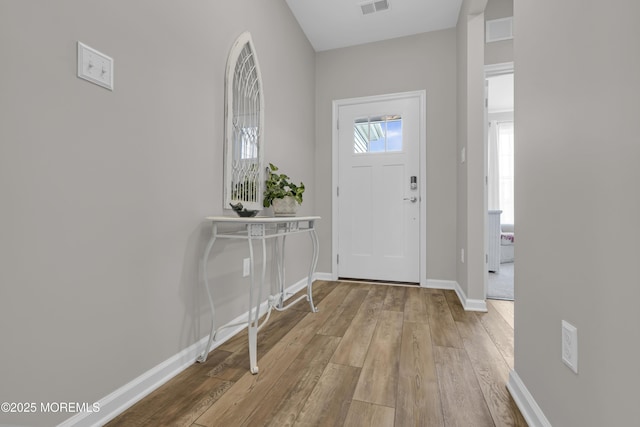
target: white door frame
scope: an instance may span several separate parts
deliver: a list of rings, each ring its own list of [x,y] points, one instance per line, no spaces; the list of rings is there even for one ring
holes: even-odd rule
[[[427,196],[426,185],[426,90],[416,91],[334,100],[332,106],[332,208],[332,280],[338,280],[338,263],[337,259],[339,247],[338,240],[339,221],[338,208],[338,198],[337,191],[339,179],[339,152],[338,145],[339,141],[338,126],[339,108],[344,106],[409,98],[419,98],[420,133],[419,142],[419,177],[418,184],[420,201],[419,246],[420,287],[427,287],[426,254],[427,239],[426,226]]]

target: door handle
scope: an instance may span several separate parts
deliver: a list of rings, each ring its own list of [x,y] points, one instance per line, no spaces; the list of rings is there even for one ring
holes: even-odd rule
[[[417,201],[417,197],[413,196],[409,198],[405,198],[402,200],[407,200],[413,202],[411,203],[416,203]]]

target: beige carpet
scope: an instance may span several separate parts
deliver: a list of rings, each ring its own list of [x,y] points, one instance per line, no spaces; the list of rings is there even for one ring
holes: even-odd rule
[[[514,262],[506,263],[500,264],[500,269],[498,273],[489,272],[488,286],[487,293],[487,298],[493,299],[510,300],[514,300]]]

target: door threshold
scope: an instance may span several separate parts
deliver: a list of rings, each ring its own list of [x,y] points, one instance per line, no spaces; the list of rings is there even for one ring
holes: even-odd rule
[[[407,282],[393,281],[383,280],[365,279],[353,278],[339,277],[338,281],[353,283],[374,284],[396,286],[418,287],[421,285],[417,282]]]

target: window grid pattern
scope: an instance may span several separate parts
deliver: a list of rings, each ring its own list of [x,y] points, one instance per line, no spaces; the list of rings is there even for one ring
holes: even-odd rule
[[[234,202],[259,202],[261,186],[259,169],[260,111],[260,83],[255,56],[249,43],[246,43],[238,58],[234,72],[233,85],[233,145],[232,162],[231,166],[232,198]]]
[[[354,143],[353,150],[354,154],[374,153],[402,151],[402,118],[398,115],[382,115],[384,116],[367,117],[354,120]]]

